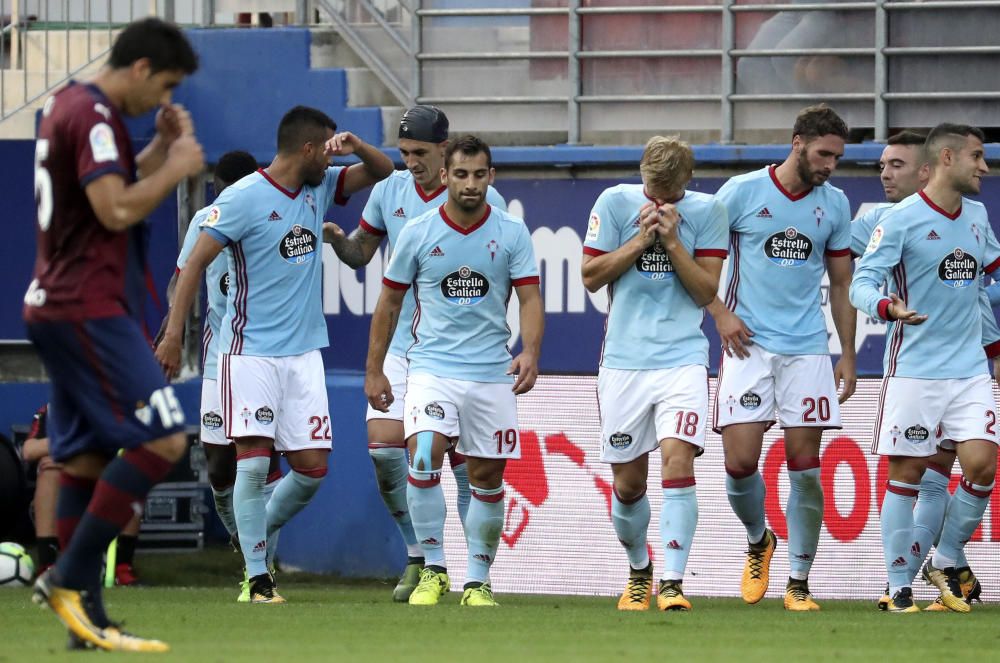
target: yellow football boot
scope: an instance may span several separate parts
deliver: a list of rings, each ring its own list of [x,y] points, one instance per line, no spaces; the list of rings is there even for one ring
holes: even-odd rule
[[[657,608],[662,611],[692,611],[692,605],[683,594],[682,585],[682,581],[668,580],[661,580],[658,585],[657,604]]]
[[[791,611],[820,611],[820,606],[813,600],[806,580],[789,579],[786,588],[784,599],[784,609]]]
[[[408,604],[413,605],[429,606],[438,604],[440,599],[450,588],[450,579],[445,571],[438,572],[431,568],[425,568],[421,570],[419,582],[408,598]]]
[[[464,591],[460,605],[464,606],[481,607],[496,607],[499,605],[494,598],[491,587],[489,583],[483,583],[477,586],[467,587]]]
[[[887,612],[894,613],[914,613],[920,611],[913,601],[912,590],[908,587],[904,587],[897,591],[890,600],[887,607]]]
[[[644,611],[650,608],[652,589],[652,563],[643,569],[631,569],[626,585],[617,605],[618,610],[625,611]]]
[[[770,529],[766,529],[763,540],[758,544],[750,545],[747,551],[741,584],[741,594],[744,601],[749,604],[755,604],[763,598],[767,590],[769,582],[769,568],[776,546],[776,537]]]

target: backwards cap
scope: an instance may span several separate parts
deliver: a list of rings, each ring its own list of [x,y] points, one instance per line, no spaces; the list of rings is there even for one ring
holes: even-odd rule
[[[424,142],[439,143],[448,139],[449,122],[445,114],[438,108],[428,105],[417,105],[407,110],[401,118],[398,137]]]

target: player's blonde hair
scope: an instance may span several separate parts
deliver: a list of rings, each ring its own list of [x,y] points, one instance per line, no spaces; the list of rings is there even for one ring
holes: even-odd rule
[[[654,136],[647,142],[640,163],[640,173],[647,189],[651,192],[674,193],[684,188],[693,176],[694,162],[693,152],[689,144],[683,141],[677,136]]]

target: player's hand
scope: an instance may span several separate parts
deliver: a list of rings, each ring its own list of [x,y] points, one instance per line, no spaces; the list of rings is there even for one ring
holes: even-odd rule
[[[346,239],[346,233],[336,223],[328,222],[323,222],[323,243],[335,244],[342,240]]]
[[[660,239],[661,244],[666,248],[671,248],[680,241],[677,232],[681,219],[680,215],[675,205],[668,203],[664,203],[656,208],[656,214],[657,220],[656,231]]]
[[[532,389],[536,381],[538,374],[538,370],[537,359],[532,355],[523,351],[513,359],[507,372],[507,375],[516,375],[515,380],[512,390],[515,395],[525,394]]]
[[[179,137],[170,144],[167,155],[167,161],[175,168],[182,177],[190,177],[198,174],[204,169],[204,153],[201,145],[191,133]]]
[[[887,309],[890,319],[909,325],[918,325],[927,320],[928,316],[906,308],[905,302],[900,299],[896,293],[889,293],[890,304]]]
[[[993,376],[995,380],[1000,380],[1000,356],[992,358]]]
[[[650,202],[645,205],[640,209],[639,220],[639,230],[634,239],[644,249],[650,247],[656,239],[657,233],[658,218],[655,205]]]
[[[350,132],[342,132],[336,134],[324,144],[324,151],[327,156],[344,156],[352,154],[363,144],[363,141]]]
[[[384,373],[380,372],[376,374],[366,373],[364,385],[365,394],[371,407],[376,410],[382,412],[388,412],[390,406],[394,401],[390,382]]]
[[[155,349],[155,357],[160,364],[164,371],[165,375],[169,378],[176,376],[179,370],[181,362],[181,340],[166,333]]]
[[[856,372],[856,360],[855,356],[842,355],[836,363],[834,367],[834,374],[835,384],[838,390],[838,402],[842,404],[847,400],[855,393],[857,381]]]
[[[716,327],[721,340],[723,349],[729,357],[735,356],[741,359],[749,357],[748,346],[752,345],[752,338],[754,334],[737,315],[728,310],[716,318]]]
[[[157,113],[155,121],[155,127],[158,134],[169,143],[183,135],[194,135],[193,121],[189,112],[180,104],[163,105]]]

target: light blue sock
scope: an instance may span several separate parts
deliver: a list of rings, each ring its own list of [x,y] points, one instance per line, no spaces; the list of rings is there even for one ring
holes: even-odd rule
[[[409,478],[407,488],[407,501],[413,528],[425,559],[425,566],[437,566],[446,568],[445,552],[443,547],[444,527],[447,511],[444,494],[440,484],[441,470],[424,471],[411,468],[409,470]]]
[[[237,529],[233,500],[234,486],[230,486],[221,490],[212,487],[213,500],[220,520],[222,522],[230,536],[236,535]]]
[[[629,560],[630,567],[637,570],[647,568],[650,562],[647,541],[647,533],[651,517],[650,506],[647,494],[644,492],[638,497],[623,503],[616,490],[612,490],[611,517],[614,529],[619,540],[625,549]]]
[[[278,530],[308,504],[319,489],[322,482],[327,473],[326,466],[303,471],[293,469],[279,481],[273,491],[273,495],[267,504],[267,531],[269,537]]]
[[[726,488],[728,499],[733,511],[744,525],[747,532],[747,538],[750,543],[758,543],[763,539],[766,527],[764,506],[765,502],[766,490],[764,482],[759,472],[755,470],[752,474],[744,477],[734,477],[727,469],[726,482]]]
[[[423,554],[417,542],[407,504],[407,485],[408,467],[405,449],[379,446],[378,448],[369,448],[369,454],[374,466],[379,491],[386,508],[396,524],[406,546],[408,557],[419,557]]]
[[[915,577],[932,545],[936,544],[940,535],[950,495],[948,491],[950,477],[946,476],[935,470],[928,467],[922,476],[919,495],[913,512],[915,545],[920,556],[916,563],[911,569],[913,573],[911,580]]]
[[[267,548],[266,561],[269,570],[274,568],[274,562],[280,533],[280,529],[268,533],[267,540]],[[282,478],[280,471],[268,475],[268,481],[264,487],[264,493],[267,505],[269,505],[275,489]]]
[[[257,454],[255,450],[237,457],[237,471],[233,494],[233,501],[240,544],[249,577],[267,573],[266,558],[267,510],[264,492],[270,461],[269,454],[266,450],[264,455]]]
[[[890,597],[903,587],[909,587],[914,574],[912,567],[916,566],[913,553],[914,535],[914,520],[913,511],[920,485],[908,484],[899,481],[889,480],[881,509],[880,522],[884,556],[890,588]]]
[[[488,583],[490,568],[495,558],[503,526],[504,506],[504,490],[502,486],[494,489],[471,487],[471,494],[474,498],[468,508],[467,519],[464,524],[468,550],[468,562],[466,581]]]
[[[457,490],[457,507],[460,520],[464,526],[470,507],[471,497],[467,466],[464,460],[458,464],[454,464],[455,458],[458,454],[453,454],[450,458],[452,462],[452,470],[456,482]]]
[[[963,477],[958,487],[950,500],[940,538],[933,557],[933,566],[942,569],[956,566],[960,551],[972,536],[981,521],[994,484],[984,485],[973,484]]]
[[[698,508],[694,476],[686,479],[663,481],[663,501],[660,518],[660,533],[664,548],[664,564],[662,579],[682,581],[698,520]]]
[[[956,568],[969,568],[970,566],[966,557],[963,547],[959,552],[956,561]]]
[[[791,578],[801,580],[807,579],[817,551],[823,517],[824,499],[820,477],[819,459],[817,458],[814,466],[799,470],[789,470],[790,490],[786,508],[788,535],[788,552]]]

